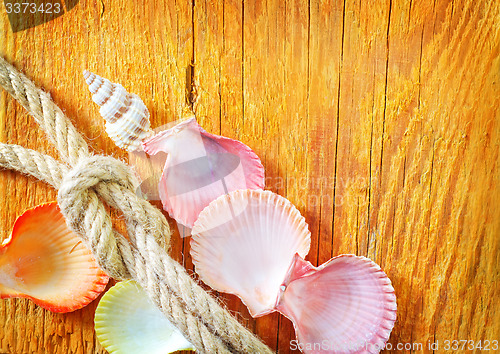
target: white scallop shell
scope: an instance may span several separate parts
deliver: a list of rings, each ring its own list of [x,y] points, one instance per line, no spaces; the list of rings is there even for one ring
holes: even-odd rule
[[[119,282],[107,292],[100,301],[95,314],[95,331],[100,342],[109,353],[114,354],[126,353],[143,354],[163,354],[175,352],[181,350],[196,350],[193,346],[182,334],[149,299],[145,291],[133,280]]]
[[[140,149],[142,140],[151,135],[149,115],[147,108],[138,95],[128,93],[120,84],[113,83],[108,80],[90,72],[85,70],[83,74],[90,91],[93,95],[92,100],[101,107],[99,112],[106,121],[106,132],[116,145],[129,151],[134,151]]]
[[[191,252],[196,269],[202,280],[214,289],[238,295],[249,309],[250,314],[254,317],[273,312],[278,298],[280,287],[285,278],[296,253],[304,257],[308,253],[310,246],[310,233],[304,219],[296,208],[286,199],[270,191],[256,190],[237,190],[221,196],[209,204],[200,214],[192,229]]]
[[[340,255],[318,267],[314,267],[308,262],[296,256],[287,276],[287,280],[283,283],[277,309],[294,323],[298,340],[305,353],[378,353],[384,346],[388,339],[396,319],[396,297],[390,280],[377,264],[366,258],[353,255]]]

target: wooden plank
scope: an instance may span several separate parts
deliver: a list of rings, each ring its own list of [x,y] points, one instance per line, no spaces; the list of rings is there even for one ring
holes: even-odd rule
[[[312,235],[311,250],[307,259],[317,266],[332,258],[333,238],[332,224],[334,208],[337,154],[337,139],[339,111],[339,92],[340,76],[343,58],[344,21],[345,17],[344,3],[335,1],[321,1],[310,5],[309,69],[308,116],[307,178],[308,182],[307,191],[307,200],[305,213]]]
[[[85,67],[137,93],[151,110],[153,128],[171,122],[193,110],[205,130],[243,141],[258,153],[266,169],[266,188],[289,198],[304,215],[312,233],[312,246],[308,258],[316,266],[343,252],[370,257],[382,266],[393,282],[398,298],[398,318],[389,345],[410,343],[413,352],[430,352],[428,344],[438,342],[442,351],[446,340],[467,339],[475,341],[500,339],[500,305],[500,266],[499,251],[500,217],[499,159],[500,137],[500,26],[500,3],[484,0],[393,1],[275,0],[247,1],[188,0],[164,1],[152,0],[140,3],[122,1],[80,2],[68,13],[52,21],[24,31],[12,33],[5,10],[0,14],[1,54],[54,97],[97,152],[127,158],[104,133],[102,121],[80,74]],[[97,301],[82,310],[65,315],[49,313],[26,300],[13,299],[0,301],[0,352],[104,353],[95,337],[92,322]],[[0,240],[8,236],[15,218],[27,208],[56,198],[56,193],[41,182],[7,171],[0,171]],[[58,156],[23,109],[2,91],[0,95],[0,141],[14,143]],[[272,348],[282,353],[291,352],[290,341],[295,338],[291,322],[277,313],[253,320],[240,300],[231,295],[217,294],[230,310]],[[194,272],[189,252],[189,238],[181,239],[176,231],[172,238],[171,255]]]
[[[284,80],[283,95],[284,112],[279,121],[280,129],[279,145],[280,177],[284,178],[284,195],[304,214],[306,210],[307,190],[301,186],[307,185],[307,152],[309,77],[309,5],[307,1],[288,1],[284,8],[284,30],[281,39],[284,45],[283,64],[283,76]],[[282,316],[279,318],[278,348],[290,348],[290,341],[296,338],[292,322]]]

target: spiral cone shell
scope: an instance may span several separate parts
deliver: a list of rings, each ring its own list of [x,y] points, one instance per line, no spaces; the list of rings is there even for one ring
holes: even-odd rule
[[[118,146],[129,151],[134,151],[140,149],[142,140],[151,135],[149,115],[147,108],[138,95],[128,93],[120,84],[113,83],[108,80],[86,70],[83,73],[84,78],[89,87],[94,102],[100,106],[100,114],[106,121],[105,127],[108,135],[115,143]]]

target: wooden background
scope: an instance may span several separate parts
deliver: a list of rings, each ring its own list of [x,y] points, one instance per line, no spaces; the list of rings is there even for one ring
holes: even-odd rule
[[[492,0],[414,1],[276,1],[138,1],[81,0],[71,11],[51,22],[13,34],[4,7],[0,5],[0,54],[48,92],[79,128],[96,152],[127,158],[104,133],[102,121],[81,76],[85,67],[140,95],[151,111],[153,128],[174,120],[192,107],[205,130],[240,140],[252,147],[261,158],[267,174],[266,188],[289,198],[306,218],[313,236],[308,260],[318,265],[343,252],[372,257],[391,278],[398,298],[398,318],[389,343],[426,343],[449,340],[500,340],[500,177],[499,162],[500,128],[500,2]],[[52,314],[23,299],[0,300],[0,353],[104,353],[93,334],[93,317],[96,303],[70,314]],[[15,218],[27,208],[55,199],[56,192],[41,182],[7,171],[0,171],[0,239],[8,236]],[[0,91],[0,139],[57,156],[32,119],[9,95]],[[270,346],[285,354],[295,334],[290,321],[276,314],[253,320],[238,299],[220,295],[229,308]],[[188,240],[174,234],[171,255],[193,271]]]

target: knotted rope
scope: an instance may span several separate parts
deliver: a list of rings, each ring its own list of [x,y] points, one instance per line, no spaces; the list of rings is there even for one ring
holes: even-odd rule
[[[232,352],[271,353],[270,349],[236,320],[191,278],[182,266],[169,257],[162,243],[169,240],[171,233],[168,223],[161,212],[145,200],[137,196],[135,192],[139,182],[128,165],[111,157],[94,155],[89,152],[88,145],[69,120],[51,99],[49,94],[39,89],[27,78],[0,57],[0,83],[36,120],[60,154],[65,163],[60,162],[49,156],[20,146],[0,143],[0,167],[16,170],[33,176],[50,184],[58,190],[58,202],[69,226],[77,233],[92,252],[100,266],[112,277],[118,279],[135,279],[145,290],[153,301],[171,321],[201,353],[227,353]],[[110,217],[106,211],[103,202],[123,213],[126,222],[128,239],[113,229]]]

